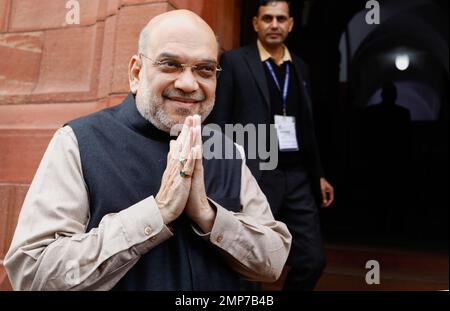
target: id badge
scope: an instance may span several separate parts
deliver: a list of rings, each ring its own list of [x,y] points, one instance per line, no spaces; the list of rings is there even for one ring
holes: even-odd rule
[[[288,152],[289,151],[298,151],[299,147],[297,138],[296,134],[295,117],[289,116],[285,116],[275,115],[275,127],[277,131],[277,136],[278,138],[280,151]]]

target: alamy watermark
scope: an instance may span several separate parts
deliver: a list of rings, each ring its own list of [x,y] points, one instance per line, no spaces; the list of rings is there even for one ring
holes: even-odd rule
[[[79,25],[80,23],[80,5],[79,1],[75,0],[70,0],[66,1],[66,7],[67,11],[65,17],[65,21],[66,25]]]
[[[366,15],[365,19],[367,24],[371,25],[376,24],[374,25],[379,25],[380,23],[380,5],[378,1],[374,0],[367,1],[366,8],[366,9],[370,10],[366,13]]]
[[[235,154],[232,142],[233,141],[239,145],[245,146],[247,151],[246,158],[250,160],[260,160],[259,166],[260,170],[274,170],[278,164],[278,153],[279,145],[277,133],[275,125],[257,124],[259,125],[251,124],[244,125],[240,124],[226,124],[223,128],[216,124],[208,124],[202,128],[202,135],[204,139],[203,144],[203,158],[208,160],[213,159],[231,159],[240,158],[240,154]],[[174,137],[178,136],[182,129],[183,125],[176,125],[171,129],[170,134]],[[174,157],[179,156],[174,154]]]
[[[376,260],[369,260],[366,264],[366,269],[370,269],[366,274],[365,280],[368,285],[375,285],[373,284],[379,285],[380,283],[380,265],[378,261]]]

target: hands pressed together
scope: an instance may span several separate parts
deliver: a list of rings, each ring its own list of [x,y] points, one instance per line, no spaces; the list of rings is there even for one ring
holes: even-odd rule
[[[168,154],[166,170],[163,175],[161,186],[159,191],[155,198],[165,224],[169,224],[179,217],[184,211],[190,219],[198,225],[203,232],[207,233],[211,231],[215,217],[215,211],[210,205],[207,198],[204,181],[204,173],[202,161],[202,150],[201,119],[199,115],[186,118],[183,128],[177,139],[170,142],[170,150]]]

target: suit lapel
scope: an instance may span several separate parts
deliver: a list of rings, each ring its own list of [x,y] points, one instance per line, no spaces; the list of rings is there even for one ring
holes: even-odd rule
[[[248,48],[245,52],[245,57],[246,61],[255,80],[265,100],[267,107],[270,108],[270,99],[268,85],[266,80],[266,76],[264,70],[257,48],[255,44]]]

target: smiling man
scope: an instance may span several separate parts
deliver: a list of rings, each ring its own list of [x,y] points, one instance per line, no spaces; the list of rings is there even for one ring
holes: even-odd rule
[[[279,277],[290,247],[291,237],[285,225],[274,220],[268,203],[246,165],[243,149],[224,139],[239,156],[229,160],[202,160],[201,124],[213,108],[216,84],[218,47],[214,33],[202,19],[190,11],[180,10],[163,14],[152,19],[141,33],[138,53],[132,57],[129,67],[130,94],[121,105],[70,122],[56,133],[49,145],[24,202],[12,244],[5,258],[5,267],[15,290],[106,290],[111,289],[134,290],[238,290],[241,277],[258,281],[274,281]],[[185,123],[176,141],[171,139],[170,132],[175,125]]]

